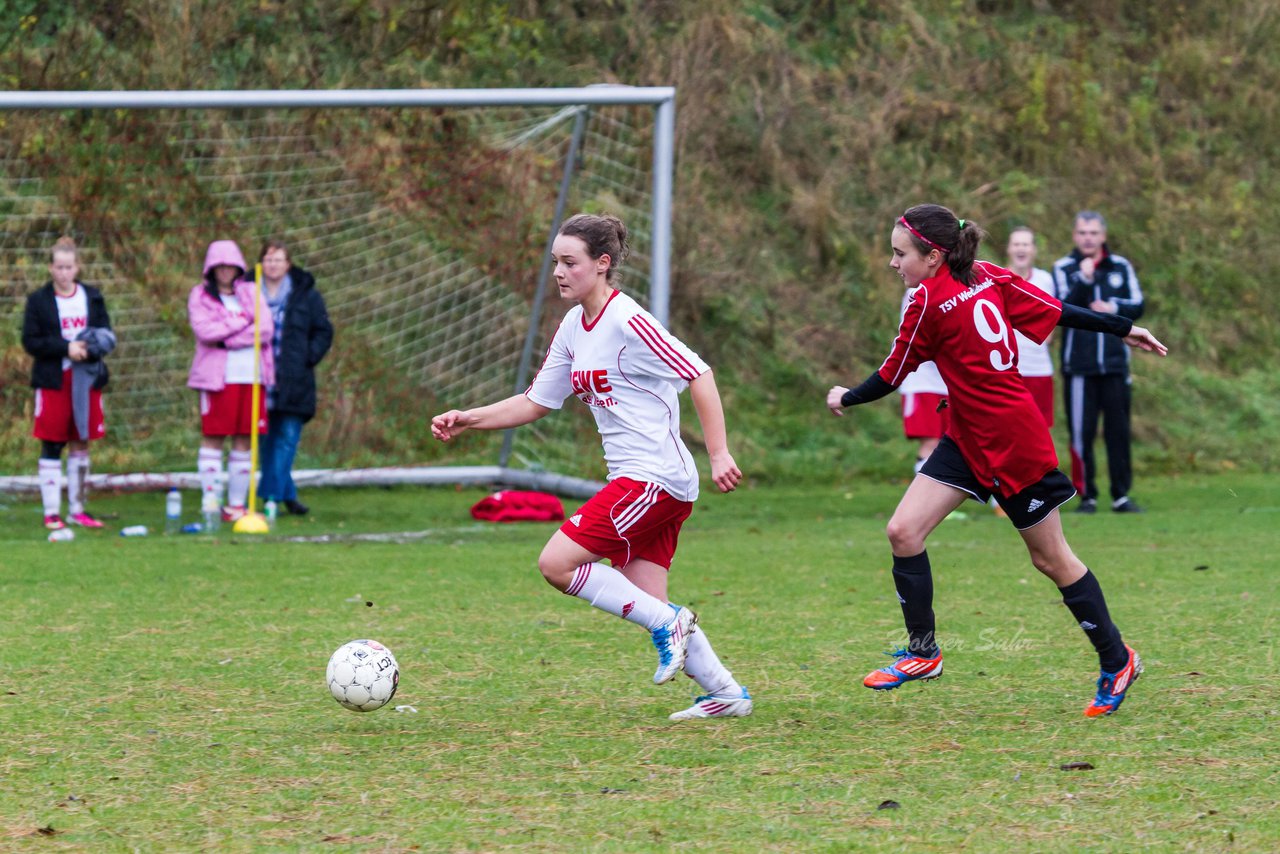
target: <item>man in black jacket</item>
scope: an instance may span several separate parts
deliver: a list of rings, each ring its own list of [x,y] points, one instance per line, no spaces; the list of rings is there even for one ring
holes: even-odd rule
[[[303,425],[315,415],[317,404],[315,369],[332,344],[333,330],[324,301],[310,272],[292,264],[285,243],[275,240],[266,242],[260,255],[264,295],[273,315],[276,332],[273,342],[275,361],[275,384],[268,392],[268,433],[262,448],[262,475],[258,491],[264,501],[280,501],[291,514],[306,514],[309,508],[299,500],[291,472]]]
[[[1132,483],[1130,423],[1131,380],[1129,347],[1117,337],[1079,329],[1065,329],[1061,345],[1061,361],[1064,378],[1064,397],[1072,460],[1072,480],[1082,497],[1077,512],[1096,513],[1098,493],[1093,447],[1099,415],[1103,418],[1113,512],[1141,513],[1141,508],[1128,496]],[[1110,251],[1106,243],[1106,220],[1096,211],[1081,211],[1076,215],[1073,236],[1075,250],[1055,263],[1053,273],[1057,296],[1063,302],[1136,320],[1143,314],[1144,301],[1136,274],[1129,260]]]

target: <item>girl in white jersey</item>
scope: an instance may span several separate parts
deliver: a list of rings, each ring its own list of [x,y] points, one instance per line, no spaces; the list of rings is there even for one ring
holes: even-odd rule
[[[433,436],[446,442],[468,429],[500,430],[530,423],[559,408],[571,393],[590,408],[602,437],[610,483],[566,520],[544,548],[537,564],[545,579],[557,589],[648,630],[660,657],[654,683],[666,683],[682,669],[706,691],[691,707],[671,715],[672,720],[746,716],[752,712],[752,698],[721,663],[689,608],[668,603],[667,578],[681,526],[697,497],[699,479],[693,459],[680,438],[679,394],[687,385],[705,435],[715,484],[723,492],[732,492],[743,477],[729,451],[721,402],[710,368],[636,302],[613,287],[628,249],[626,227],[617,217],[580,214],[563,223],[553,244],[554,272],[561,296],[574,304],[556,331],[544,363],[526,392],[480,408],[448,411],[431,419]]]
[[[22,336],[24,349],[34,358],[31,382],[35,392],[33,437],[42,441],[38,472],[46,529],[62,530],[68,522],[86,528],[100,528],[104,525],[86,511],[85,505],[90,458],[89,443],[106,435],[101,393],[109,378],[104,358],[116,345],[103,295],[97,288],[79,282],[78,250],[73,240],[63,236],[51,248],[50,281],[27,297]],[[68,448],[66,477],[69,515],[65,522],[61,516],[62,450]]]

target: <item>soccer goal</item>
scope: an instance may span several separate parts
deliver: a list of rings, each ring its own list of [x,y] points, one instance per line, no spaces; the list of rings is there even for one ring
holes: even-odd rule
[[[299,484],[497,483],[576,494],[592,493],[600,472],[592,419],[571,408],[504,436],[467,438],[456,451],[430,446],[428,417],[442,408],[473,406],[524,390],[563,312],[550,280],[549,244],[562,218],[577,211],[617,213],[632,231],[632,254],[624,272],[624,288],[665,323],[668,316],[675,89],[611,86],[564,89],[116,92],[0,92],[0,308],[5,371],[0,398],[9,416],[0,448],[10,472],[26,472],[30,407],[26,360],[18,337],[25,295],[47,281],[48,249],[59,235],[73,235],[81,249],[81,279],[102,286],[119,340],[106,401],[109,435],[96,459],[93,487],[191,486],[198,425],[195,395],[184,387],[194,344],[185,317],[185,296],[199,278],[204,249],[212,239],[235,239],[253,263],[263,239],[283,238],[297,263],[314,273],[336,329],[334,349],[319,369],[320,410],[304,436],[302,456],[327,464],[294,473]],[[34,478],[19,475],[0,480],[0,489],[34,489]]]

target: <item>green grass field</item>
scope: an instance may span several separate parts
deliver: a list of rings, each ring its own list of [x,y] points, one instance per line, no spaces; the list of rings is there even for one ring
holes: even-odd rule
[[[10,502],[0,513],[0,588],[6,612],[0,634],[0,842],[7,850],[191,850],[195,849],[556,850],[1275,850],[1280,841],[1275,750],[1280,695],[1275,690],[1280,495],[1268,477],[1251,475],[1141,481],[1144,517],[1065,515],[1069,539],[1106,586],[1113,614],[1148,666],[1119,715],[1092,721],[1081,716],[1096,677],[1096,660],[1050,583],[1035,573],[1009,524],[971,503],[931,539],[940,632],[948,653],[945,679],[875,695],[858,684],[901,630],[882,529],[902,486],[858,483],[705,494],[685,530],[671,588],[676,599],[695,606],[719,654],[758,700],[752,718],[676,725],[665,719],[693,696],[689,680],[652,686],[653,651],[642,631],[552,591],[538,576],[534,562],[551,526],[475,524],[466,511],[480,490],[312,490],[312,517],[283,519],[271,539],[115,536],[121,524],[160,522],[162,495],[99,497],[93,507],[113,525],[68,543],[45,543],[35,502]],[[376,637],[395,651],[403,671],[396,703],[417,709],[350,714],[330,699],[322,679],[330,651],[355,637]],[[396,542],[358,539],[367,532],[410,532]]]

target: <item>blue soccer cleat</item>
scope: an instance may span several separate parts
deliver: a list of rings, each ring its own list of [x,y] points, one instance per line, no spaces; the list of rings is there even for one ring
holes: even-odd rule
[[[675,613],[671,621],[664,626],[652,630],[651,637],[659,656],[659,663],[653,679],[655,684],[663,684],[669,681],[683,668],[687,652],[689,639],[698,618],[690,609],[672,605]]]

